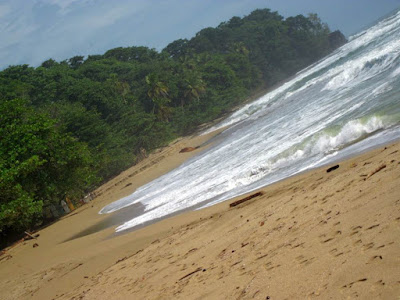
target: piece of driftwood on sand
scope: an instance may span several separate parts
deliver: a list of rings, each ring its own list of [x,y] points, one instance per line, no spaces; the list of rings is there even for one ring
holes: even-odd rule
[[[236,201],[230,204],[230,207],[234,207],[242,203],[252,199],[259,196],[263,195],[263,192],[260,191],[260,192],[255,193],[251,195]]]

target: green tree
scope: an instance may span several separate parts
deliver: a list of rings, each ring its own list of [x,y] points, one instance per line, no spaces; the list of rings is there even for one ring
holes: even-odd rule
[[[66,194],[73,198],[80,196],[97,180],[90,170],[91,160],[90,153],[85,145],[78,142],[69,135],[60,133],[55,125],[55,121],[51,119],[46,115],[35,112],[25,100],[16,100],[0,101],[0,231],[6,230],[10,228],[14,230],[24,230],[40,218],[42,205],[46,203],[58,203]]]
[[[75,56],[71,58],[68,61],[69,64],[71,68],[76,69],[83,64],[84,60],[84,56]]]
[[[168,92],[169,90],[167,86],[164,82],[158,80],[158,78],[156,74],[153,73],[145,77],[146,82],[148,86],[148,90],[147,93],[148,97],[152,100],[153,106],[152,113],[158,115],[160,119],[168,121],[170,114],[170,109],[167,105],[172,101],[168,97]]]
[[[187,79],[185,80],[186,84],[184,92],[184,97],[190,101],[194,101],[193,100],[199,101],[201,95],[205,94],[206,88],[204,81],[198,77],[193,77],[195,78]],[[182,103],[182,108],[184,104],[185,103]]]
[[[245,100],[249,95],[258,93],[307,66],[346,42],[345,37],[338,31],[331,34],[328,27],[314,14],[284,18],[276,12],[266,9],[259,9],[243,17],[234,17],[214,28],[205,28],[190,39],[181,39],[171,43],[161,52],[145,47],[121,47],[109,50],[102,55],[76,56],[60,62],[49,59],[36,68],[26,65],[12,66],[0,72],[0,229],[14,228],[23,229],[40,217],[42,204],[58,200],[66,194],[77,196],[86,189],[95,187],[98,177],[105,181],[134,164],[143,148],[148,152],[165,144],[178,135],[190,133],[200,124],[217,118]]]

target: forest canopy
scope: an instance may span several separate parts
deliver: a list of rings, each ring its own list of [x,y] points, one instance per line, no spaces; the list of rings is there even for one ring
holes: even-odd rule
[[[101,55],[77,56],[58,62],[52,59],[45,61],[37,68],[26,65],[11,66],[0,72],[0,236],[19,232],[43,222],[43,207],[52,203],[58,204],[67,196],[74,200],[80,199],[83,195],[137,162],[143,154],[166,144],[176,137],[192,132],[198,125],[212,120],[229,111],[255,93],[268,88],[328,54],[347,41],[340,31],[333,32],[314,14],[286,18],[268,9],[259,9],[242,18],[234,17],[214,28],[206,28],[198,32],[193,38],[176,40],[159,52],[142,46],[123,47],[112,49]]]

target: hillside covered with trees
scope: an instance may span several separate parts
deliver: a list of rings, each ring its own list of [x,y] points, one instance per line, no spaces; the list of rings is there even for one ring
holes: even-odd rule
[[[137,162],[144,150],[149,152],[168,143],[174,138],[191,132],[200,124],[217,118],[245,100],[257,91],[268,88],[321,58],[347,41],[339,31],[332,32],[315,14],[285,18],[267,9],[262,9],[242,18],[234,17],[215,28],[204,28],[190,40],[182,39],[173,42],[160,52],[144,47],[132,47],[111,49],[102,55],[76,56],[60,62],[49,59],[36,68],[25,65],[12,66],[0,72],[0,239],[16,234],[45,221],[42,213],[43,208],[52,203],[58,204],[67,196],[75,201],[80,199],[83,195]]]

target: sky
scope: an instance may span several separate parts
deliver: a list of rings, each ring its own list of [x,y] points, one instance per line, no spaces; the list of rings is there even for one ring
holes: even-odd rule
[[[180,38],[191,38],[197,32],[206,27],[214,27],[234,16],[243,17],[258,8],[269,8],[286,17],[302,14],[317,13],[323,21],[327,23],[332,30],[340,30],[347,36],[354,34],[395,9],[400,8],[400,0],[204,0],[0,0],[0,70],[10,65],[29,64],[36,67],[49,58],[59,61],[78,55],[99,54],[116,47],[145,46],[161,50],[171,42]]]

